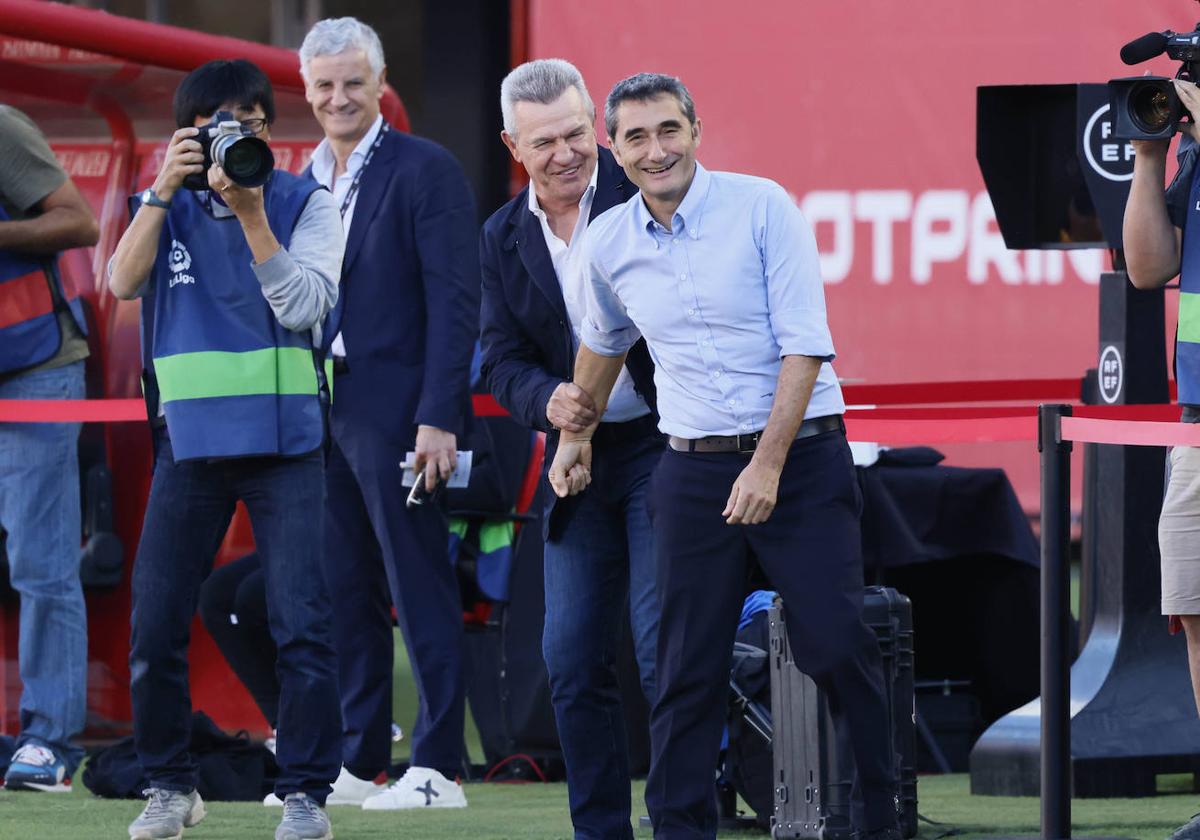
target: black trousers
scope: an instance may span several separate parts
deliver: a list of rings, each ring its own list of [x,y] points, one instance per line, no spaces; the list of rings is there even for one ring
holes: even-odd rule
[[[276,671],[277,650],[270,634],[264,576],[260,559],[255,552],[213,570],[201,588],[198,612],[210,635],[235,674],[248,690],[257,706],[273,729],[277,726],[280,687]]]
[[[728,677],[749,563],[756,560],[783,599],[790,643],[798,666],[826,692],[836,723],[851,736],[865,808],[866,831],[895,825],[895,781],[887,750],[888,724],[878,643],[862,619],[863,577],[859,522],[861,499],[845,434],[836,430],[793,443],[780,479],[777,507],[767,522],[751,526],[728,526],[721,515],[735,479],[750,461],[750,454],[682,453],[667,449],[654,476],[650,499],[662,609],[657,654],[658,699],[651,713],[652,762],[645,798],[657,839],[715,838],[717,830],[714,774],[728,702]]]

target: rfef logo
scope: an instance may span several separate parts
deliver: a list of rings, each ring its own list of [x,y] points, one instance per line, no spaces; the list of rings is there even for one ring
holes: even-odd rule
[[[1107,345],[1102,349],[1099,362],[1098,375],[1099,393],[1105,403],[1114,404],[1121,397],[1123,382],[1123,363],[1120,352],[1115,345]]]
[[[1118,139],[1113,133],[1114,126],[1113,119],[1109,116],[1110,104],[1104,104],[1092,114],[1085,126],[1082,139],[1083,151],[1091,167],[1101,176],[1112,181],[1130,181],[1133,176],[1134,148],[1130,140]]]

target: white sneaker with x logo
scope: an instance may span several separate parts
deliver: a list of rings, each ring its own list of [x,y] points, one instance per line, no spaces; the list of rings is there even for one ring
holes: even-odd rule
[[[362,804],[363,810],[389,810],[435,808],[466,808],[467,802],[461,784],[446,777],[434,769],[419,767],[410,767],[403,776],[383,792],[367,798]]]

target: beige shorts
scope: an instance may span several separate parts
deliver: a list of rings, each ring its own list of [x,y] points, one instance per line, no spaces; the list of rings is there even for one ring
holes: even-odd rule
[[[1167,615],[1200,615],[1200,447],[1174,447],[1168,453],[1170,472],[1158,528],[1161,563],[1162,614]]]

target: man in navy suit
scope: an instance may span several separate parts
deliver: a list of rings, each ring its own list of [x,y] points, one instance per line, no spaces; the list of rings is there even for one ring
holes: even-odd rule
[[[386,73],[379,38],[371,28],[351,17],[318,21],[299,50],[307,97],[326,137],[313,154],[311,175],[331,190],[342,213],[346,242],[339,304],[325,327],[335,363],[327,477],[326,575],[334,602],[344,736],[342,772],[329,803],[358,804],[368,810],[466,806],[457,777],[462,761],[464,708],[461,607],[457,584],[447,555],[448,533],[444,515],[434,503],[407,509],[401,464],[409,450],[416,453],[416,471],[425,469],[428,487],[450,475],[470,417],[469,372],[478,323],[479,281],[472,254],[475,225],[473,198],[461,167],[443,147],[391,128],[379,114]],[[412,663],[421,702],[412,734],[411,766],[403,777],[386,791],[374,782],[390,762],[393,662],[389,591]]]
[[[563,500],[545,491],[545,578],[546,612],[543,648],[568,779],[571,812],[577,838],[631,838],[628,755],[614,666],[627,601],[642,686],[649,703],[654,701],[658,602],[655,594],[652,537],[645,502],[649,479],[664,447],[654,412],[653,369],[644,344],[634,348],[594,436],[594,492]],[[501,86],[502,140],[530,176],[530,186],[492,215],[482,231],[482,366],[491,392],[518,421],[548,433],[546,463],[552,460],[559,430],[580,431],[597,419],[591,399],[570,381],[584,309],[580,254],[590,220],[636,193],[609,152],[596,146],[594,108],[578,70],[564,60],[550,59],[525,63],[511,72]]]

